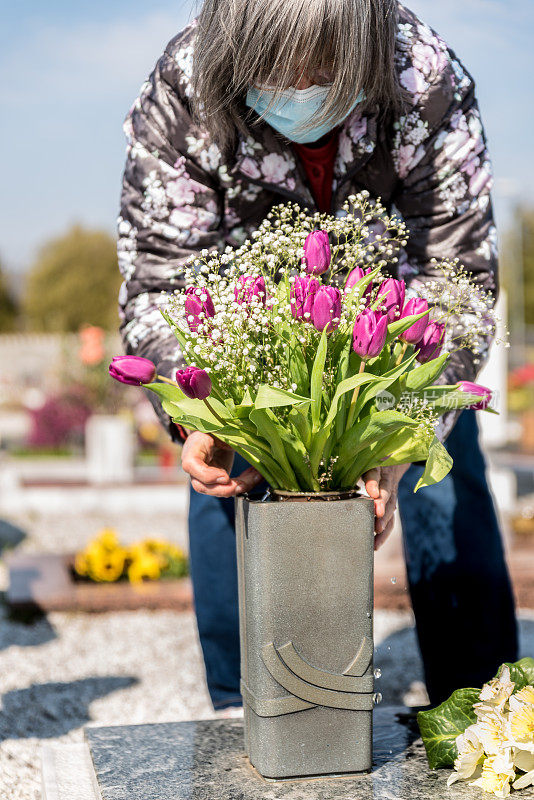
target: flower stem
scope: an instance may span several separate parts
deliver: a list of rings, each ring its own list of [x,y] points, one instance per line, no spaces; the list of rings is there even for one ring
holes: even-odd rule
[[[346,429],[347,430],[352,426],[354,419],[356,411],[356,405],[359,393],[360,386],[357,386],[354,390],[350,405],[349,412],[347,420]],[[362,358],[358,374],[361,374],[365,369],[365,362]]]
[[[204,402],[211,414],[220,422],[223,427],[227,426],[232,427],[231,423],[222,419],[213,408],[206,398],[204,398],[203,402]]]
[[[405,342],[404,341],[402,349],[395,363],[395,366],[399,366],[401,363],[407,350],[408,344],[409,343]]]
[[[160,381],[167,383],[174,386],[178,386],[178,384],[174,381],[164,376],[158,374],[157,377]]]

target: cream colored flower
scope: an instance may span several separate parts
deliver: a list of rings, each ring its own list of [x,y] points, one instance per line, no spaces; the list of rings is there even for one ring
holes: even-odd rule
[[[514,697],[522,701],[522,702],[534,704],[534,687],[529,685],[515,693]]]
[[[526,789],[527,786],[534,786],[534,754],[529,753],[525,750],[515,750],[514,755],[514,765],[525,774],[520,776],[513,782],[512,786],[516,789]]]
[[[482,774],[477,780],[470,782],[470,785],[477,786],[487,792],[492,793],[497,797],[502,798],[508,797],[510,793],[510,786],[511,782],[515,777],[515,773],[512,762],[508,768],[503,771],[504,764],[501,757],[493,757],[489,756],[484,762],[482,768]]]
[[[449,786],[459,780],[466,780],[472,777],[484,756],[483,746],[477,734],[477,725],[471,725],[461,734],[457,737],[456,742],[458,753],[454,766],[456,771],[450,775],[447,782]]]
[[[514,683],[510,678],[510,672],[508,667],[503,665],[499,673],[498,677],[490,681],[484,685],[480,693],[480,699],[481,703],[475,705],[475,710],[479,707],[496,706],[502,708],[512,693],[515,687]]]
[[[534,704],[529,702],[523,702],[519,697],[519,693],[511,697],[509,702],[510,710],[506,727],[507,738],[510,744],[528,752],[534,753]]]
[[[493,707],[479,706],[476,711],[477,715],[477,724],[476,722],[477,733],[487,756],[498,755],[503,749],[508,738],[506,727],[506,719],[502,710],[498,707]]]
[[[523,750],[516,749],[513,758],[515,767],[525,773],[518,778],[513,784],[513,789],[523,789],[530,785],[534,785],[534,754]]]

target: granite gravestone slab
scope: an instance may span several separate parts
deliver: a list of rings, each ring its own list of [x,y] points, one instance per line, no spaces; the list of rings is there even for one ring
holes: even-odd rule
[[[243,724],[236,720],[218,720],[90,728],[85,731],[102,800],[371,800],[443,800],[447,798],[472,798],[480,793],[459,783],[450,789],[446,785],[448,770],[430,771],[416,725],[402,713],[402,709],[379,708],[375,710],[374,729],[373,767],[370,773],[347,777],[310,780],[265,781],[250,765],[243,753]]]

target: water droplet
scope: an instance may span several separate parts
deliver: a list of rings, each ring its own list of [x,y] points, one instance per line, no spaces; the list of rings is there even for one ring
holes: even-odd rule
[[[382,700],[382,694],[379,692],[378,692],[373,695],[373,701],[375,705],[378,705]]]
[[[392,576],[391,581],[392,584],[396,584],[397,580],[397,578]]]
[[[374,675],[375,679],[379,679],[381,677],[382,673],[380,668],[376,668],[374,671]]]
[[[371,618],[372,614],[371,612],[367,612],[367,618]]]

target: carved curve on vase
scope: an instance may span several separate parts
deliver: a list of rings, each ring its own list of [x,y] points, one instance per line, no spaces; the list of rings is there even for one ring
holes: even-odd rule
[[[373,653],[373,641],[369,637],[364,636],[357,654],[353,660],[344,671],[343,674],[347,676],[360,677],[364,675],[372,661]]]
[[[373,691],[373,676],[354,677],[354,671],[351,675],[346,671],[342,674],[328,672],[312,666],[299,655],[291,641],[276,649],[278,654],[287,667],[300,679],[315,686],[334,691],[365,693]],[[362,675],[368,669],[372,656],[372,641],[370,652],[366,642],[370,641],[365,637],[356,658],[352,661],[347,670],[357,670],[356,675]]]
[[[292,695],[314,705],[319,705],[332,708],[351,710],[371,711],[373,707],[372,693],[357,693],[321,688],[307,682],[289,669],[281,659],[273,642],[262,647],[262,660],[273,678]]]
[[[241,680],[241,692],[244,703],[250,707],[259,717],[270,717],[286,715],[315,707],[314,704],[309,703],[291,695],[275,698],[259,698],[255,696],[245,683]]]

